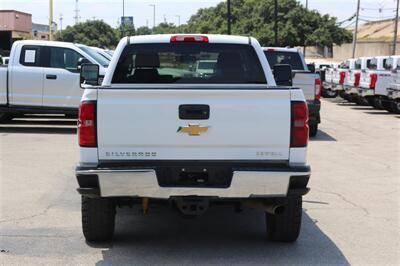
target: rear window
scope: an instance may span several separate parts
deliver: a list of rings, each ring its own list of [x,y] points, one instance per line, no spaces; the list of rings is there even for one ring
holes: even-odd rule
[[[361,59],[357,59],[355,62],[355,67],[353,67],[357,70],[361,69]]]
[[[373,60],[372,58],[369,62],[369,65],[367,65],[367,68],[371,70],[375,70],[377,69],[377,65],[378,61],[375,57]]]
[[[291,52],[277,51],[268,50],[263,52],[265,53],[265,54],[269,64],[272,69],[276,64],[287,64],[291,65],[293,71],[294,70],[306,70],[303,63],[302,59],[299,54],[299,53],[295,52]]]
[[[350,63],[347,59],[346,61],[343,61],[339,66],[339,68],[344,69],[349,69],[350,67]]]
[[[266,84],[266,79],[260,61],[252,46],[248,45],[230,44],[188,43],[156,43],[152,44],[133,44],[126,46],[121,55],[118,62],[112,79],[112,83],[122,84],[141,83],[171,83],[194,84]]]
[[[387,70],[391,70],[393,67],[393,58],[387,58],[389,59],[385,60],[384,65],[384,69]]]

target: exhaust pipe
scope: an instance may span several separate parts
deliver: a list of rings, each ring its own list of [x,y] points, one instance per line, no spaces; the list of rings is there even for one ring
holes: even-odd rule
[[[262,210],[270,214],[277,215],[281,214],[284,212],[285,208],[284,204],[279,204],[268,202],[266,202],[262,200],[247,200],[242,202],[243,205],[249,208]]]

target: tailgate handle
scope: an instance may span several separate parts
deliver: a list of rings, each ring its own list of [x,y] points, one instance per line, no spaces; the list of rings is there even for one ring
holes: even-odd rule
[[[46,75],[46,79],[57,79],[57,75],[47,74]]]
[[[179,118],[185,120],[204,120],[209,119],[210,113],[210,109],[209,105],[199,104],[186,104],[184,105],[180,105],[179,108]]]

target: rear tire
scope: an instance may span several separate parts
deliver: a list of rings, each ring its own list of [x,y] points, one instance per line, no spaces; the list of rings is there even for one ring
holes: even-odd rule
[[[97,242],[108,241],[112,240],[114,234],[115,220],[115,205],[111,199],[105,198],[89,198],[82,195],[82,228],[85,239],[89,242]]]
[[[317,135],[318,129],[318,124],[313,124],[315,125],[309,125],[309,136],[311,137],[315,137]]]
[[[8,113],[0,113],[0,123],[6,123],[10,122],[13,118],[13,115]]]
[[[296,197],[291,197],[287,198],[287,203],[283,212],[284,213],[272,215],[272,214],[266,213],[266,220],[267,238],[272,241],[281,242],[292,242],[296,241],[299,235],[301,226],[302,212],[302,199],[301,195]]]
[[[389,112],[393,112],[392,106],[391,102],[387,101],[381,101],[383,109]]]
[[[324,89],[323,92],[323,97],[328,98],[336,98],[338,95],[338,91],[334,91],[329,89]]]
[[[398,114],[400,114],[400,101],[392,101],[391,104],[391,108],[393,113]]]

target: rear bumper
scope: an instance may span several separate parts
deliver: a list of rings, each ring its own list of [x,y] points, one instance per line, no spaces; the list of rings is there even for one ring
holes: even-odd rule
[[[372,89],[360,88],[359,87],[358,94],[359,95],[363,97],[375,96],[375,90]]]
[[[158,177],[159,170],[155,168],[118,167],[112,168],[88,168],[76,167],[76,175],[79,185],[78,191],[80,194],[92,197],[144,197],[165,199],[178,196],[199,196],[223,198],[276,197],[285,197],[289,194],[303,195],[309,192],[307,186],[310,175],[310,166],[292,167],[263,167],[259,166],[250,168],[244,167],[233,168],[231,181],[227,187],[209,187],[203,184],[192,186],[172,186],[160,184],[160,180]]]
[[[310,100],[312,101],[307,101],[309,114],[309,123],[310,125],[314,125],[320,123],[320,114],[321,104],[320,100]]]
[[[345,93],[348,94],[354,94],[358,95],[359,93],[359,88],[357,87],[345,87]]]
[[[388,98],[391,99],[400,99],[400,88],[398,89],[394,89],[390,88],[387,90],[388,94]]]

